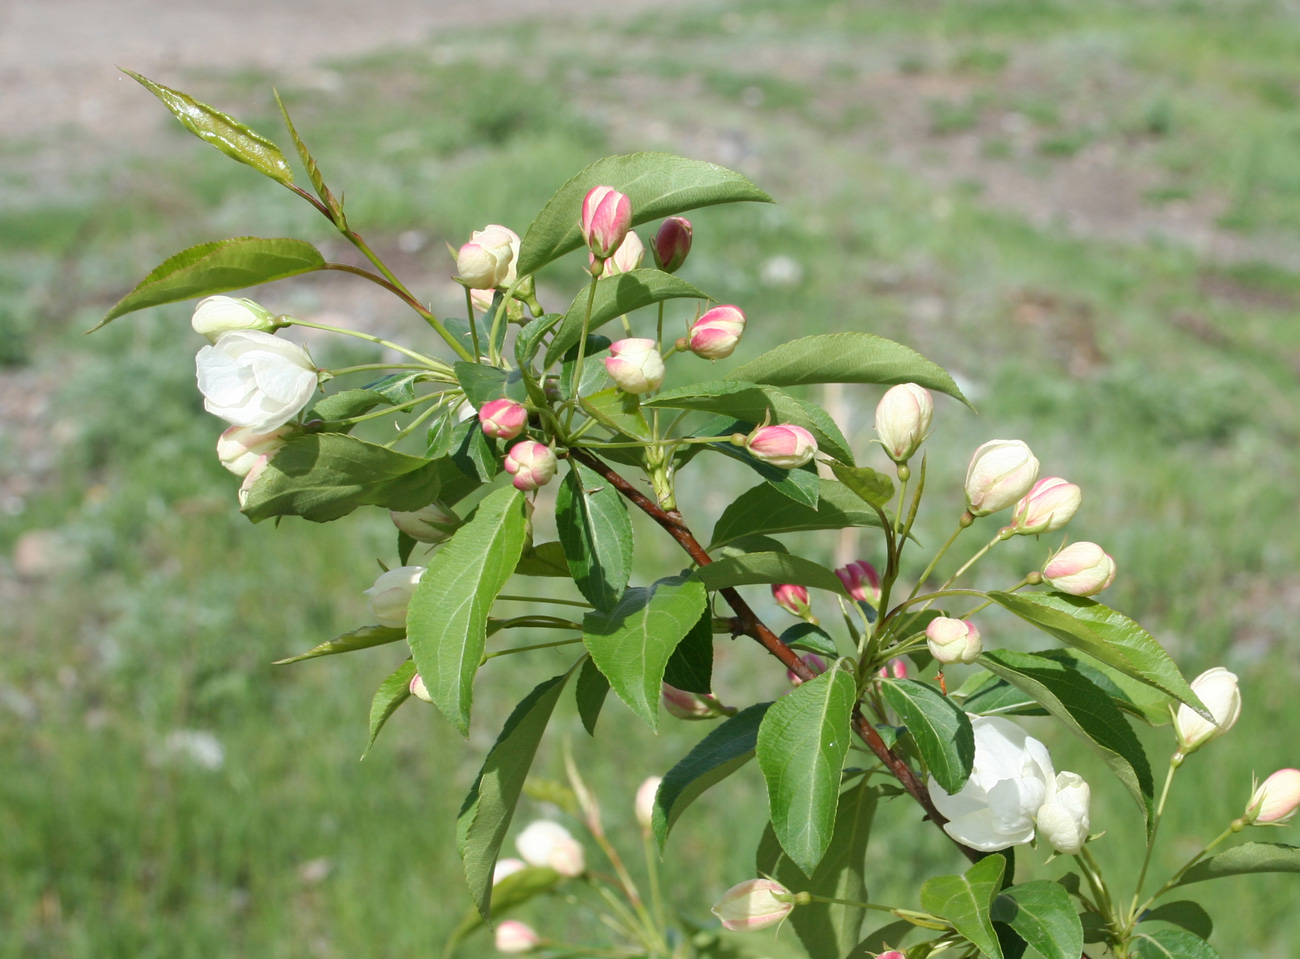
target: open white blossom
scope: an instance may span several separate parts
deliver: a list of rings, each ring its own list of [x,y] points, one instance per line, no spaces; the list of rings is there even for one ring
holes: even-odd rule
[[[213,345],[203,347],[196,356],[197,385],[205,398],[205,409],[236,426],[248,427],[256,434],[269,433],[295,417],[310,400],[318,385],[318,372],[310,357],[302,347],[265,332],[247,330],[223,333]]]

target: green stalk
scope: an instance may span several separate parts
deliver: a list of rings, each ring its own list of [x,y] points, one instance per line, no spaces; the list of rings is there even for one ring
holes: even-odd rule
[[[465,296],[466,300],[468,321],[470,330],[473,356],[476,363],[481,356],[481,352],[477,329],[477,324],[474,313],[474,307],[471,288],[465,286]]]
[[[585,357],[585,352],[597,282],[597,277],[593,276],[589,291],[583,323],[578,348],[577,360],[571,386],[571,393],[575,401],[578,398]],[[573,410],[571,410],[567,422],[571,425],[573,416]]]
[[[385,339],[359,331],[301,320],[290,316],[278,317],[277,322],[284,325],[294,325],[355,337],[394,350],[420,362],[424,367],[446,376],[445,382],[455,382],[451,367],[442,360],[423,354]]]

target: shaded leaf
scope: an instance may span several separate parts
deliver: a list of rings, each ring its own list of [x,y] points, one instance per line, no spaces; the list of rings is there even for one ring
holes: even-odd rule
[[[796,555],[782,552],[762,552],[726,557],[696,569],[695,576],[711,591],[730,587],[758,584],[797,584],[825,590],[849,599],[842,582],[834,572],[816,563]]]
[[[666,665],[663,681],[676,688],[689,692],[706,695],[711,693],[711,685],[713,658],[713,620],[711,611],[707,607],[698,621],[675,648]]]
[[[575,685],[575,693],[578,711],[582,723],[589,735],[595,736],[595,727],[609,690],[609,682],[588,655],[584,660]]]
[[[366,746],[360,759],[368,755],[379,733],[389,718],[403,702],[410,697],[409,685],[416,672],[415,664],[408,659],[383,681],[373,698],[369,716],[369,734]]]
[[[492,886],[492,908],[494,914],[498,919],[511,910],[552,889],[565,879],[559,873],[548,867],[527,866],[506,876]],[[444,947],[444,955],[450,955],[465,938],[485,924],[476,907],[471,906],[453,931]]]
[[[958,705],[930,685],[912,680],[881,680],[880,688],[886,703],[897,712],[911,735],[932,776],[947,793],[956,794],[964,787],[971,774],[975,751],[973,730],[966,714]]]
[[[633,529],[623,497],[602,476],[571,459],[570,468],[558,491],[555,512],[557,530],[574,582],[587,600],[600,610],[610,610],[617,604],[627,586],[631,572],[633,556]]]
[[[781,641],[789,647],[815,653],[831,659],[836,659],[839,655],[837,644],[831,636],[818,626],[810,623],[802,622],[794,625],[783,632],[780,637]]]
[[[1213,931],[1213,921],[1204,908],[1198,903],[1188,900],[1181,900],[1167,903],[1150,910],[1140,917],[1140,922],[1164,922],[1179,926],[1202,939],[1208,939]]]
[[[1039,880],[1010,887],[997,896],[991,911],[991,919],[1008,925],[1027,943],[1046,959],[1079,959],[1084,947],[1082,926],[1068,893],[1058,882]]]
[[[754,487],[742,494],[725,509],[715,525],[709,551],[744,536],[773,534],[806,530],[839,529],[850,526],[880,527],[880,518],[876,511],[866,506],[843,483],[821,480],[818,508],[813,509],[795,502],[776,491],[766,484]]]
[[[531,548],[525,547],[515,570],[515,574],[538,577],[553,577],[572,578],[562,545],[556,540],[535,545]]]

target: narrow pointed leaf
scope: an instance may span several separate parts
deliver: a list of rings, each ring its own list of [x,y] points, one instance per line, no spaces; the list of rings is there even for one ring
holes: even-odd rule
[[[805,682],[774,703],[765,715],[759,731],[756,754],[767,784],[772,826],[785,852],[805,875],[811,876],[828,848],[834,829],[841,774],[850,744],[850,720],[857,689],[851,675],[836,667],[810,681]]]
[[[619,316],[652,304],[676,298],[707,299],[706,294],[681,279],[654,269],[640,269],[595,280],[595,292],[588,328],[589,334]],[[547,367],[580,341],[590,293],[587,286],[577,294],[546,351],[545,362]]]
[[[580,397],[579,401],[583,410],[599,423],[633,440],[649,442],[653,439],[652,431],[640,407],[636,396],[615,388],[611,388]]]
[[[1010,887],[1001,893],[994,902],[991,914],[993,920],[1007,924],[1045,959],[1079,959],[1084,946],[1082,925],[1068,893],[1059,883],[1039,880]]]
[[[409,685],[416,672],[415,664],[409,659],[386,678],[374,695],[369,716],[369,734],[367,744],[360,759],[365,758],[373,746],[379,733],[389,718],[403,702],[410,697]]]
[[[342,230],[347,230],[347,224],[341,204],[325,183],[316,161],[299,135],[278,92],[273,92],[287,130],[290,135],[301,161],[318,196],[329,211],[334,223]]]
[[[849,526],[881,527],[880,515],[865,504],[851,491],[840,482],[822,480],[817,508],[813,509],[793,501],[765,484],[753,488],[743,493],[724,510],[714,527],[710,551],[744,536],[773,534],[807,530],[840,529]]]
[[[575,686],[575,696],[581,722],[589,735],[594,736],[596,725],[609,691],[609,682],[588,655],[583,662]]]
[[[515,355],[518,366],[522,368],[530,367],[544,336],[563,320],[565,314],[547,313],[531,321],[520,330],[515,341]]]
[[[1134,937],[1131,943],[1129,953],[1130,959],[1220,959],[1220,955],[1209,943],[1190,932],[1166,929],[1152,932],[1139,931]]]
[[[963,788],[970,776],[975,750],[973,731],[965,712],[950,699],[931,686],[911,679],[881,681],[880,687],[886,703],[897,712],[911,734],[930,773],[946,792],[954,795]]]
[[[683,691],[706,695],[711,693],[711,686],[713,659],[713,619],[711,611],[706,608],[696,623],[673,651],[665,668],[664,682]]]
[[[871,505],[882,509],[889,505],[893,498],[895,490],[894,483],[888,476],[866,467],[858,467],[836,463],[831,465],[835,476],[865,502]]]
[[[821,565],[793,554],[777,552],[759,552],[726,557],[696,569],[695,576],[711,591],[737,586],[757,584],[780,584],[787,583],[813,587],[831,592],[846,599],[851,599],[838,576],[832,571]]]
[[[1177,884],[1181,886],[1228,876],[1261,873],[1300,873],[1300,847],[1278,843],[1248,842],[1203,860],[1195,865],[1182,876]]]
[[[570,461],[570,470],[558,490],[555,512],[557,530],[574,582],[587,600],[600,610],[610,610],[617,604],[627,586],[631,572],[633,556],[633,532],[630,518],[622,496],[602,476],[574,461]]]
[[[273,662],[273,665],[285,665],[320,657],[344,653],[391,643],[405,638],[405,630],[394,628],[375,625],[362,627],[319,645],[301,654]]]
[[[503,487],[486,496],[471,517],[433,556],[410,601],[407,620],[408,640],[418,669],[433,700],[463,735],[468,734],[473,682],[485,647],[489,609],[517,564],[524,544],[526,523],[523,494],[512,487]]]
[[[840,654],[835,640],[819,626],[804,622],[790,627],[781,634],[780,639],[787,646],[821,655],[830,659],[837,659]]]
[[[1000,888],[1006,861],[1001,855],[990,855],[977,862],[962,876],[944,876],[932,878],[924,883],[921,894],[922,908],[945,919],[987,956],[993,959],[1003,959],[1003,953],[992,924],[991,913],[992,903]]]

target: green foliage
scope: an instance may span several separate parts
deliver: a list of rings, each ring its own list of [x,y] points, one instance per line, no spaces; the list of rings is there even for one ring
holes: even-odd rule
[[[556,504],[556,524],[572,578],[585,597],[599,610],[610,610],[615,607],[627,586],[632,567],[633,551],[633,530],[624,501],[617,491],[591,470],[573,461],[558,493]]]
[[[1300,872],[1300,847],[1277,843],[1248,842],[1212,856],[1199,862],[1180,877],[1177,885],[1182,886],[1222,877],[1258,873],[1287,872]]]
[[[1153,932],[1140,932],[1135,936],[1130,954],[1135,959],[1219,959],[1219,953],[1210,946],[1207,942],[1191,933],[1179,930],[1161,930]]]
[[[808,586],[829,591],[846,599],[850,598],[838,576],[825,567],[796,555],[778,552],[761,552],[725,557],[698,569],[694,575],[711,591],[750,584],[777,584],[788,583]]]
[[[310,659],[365,649],[398,641],[405,638],[406,634],[405,630],[381,626],[364,626],[332,640],[320,644],[308,651],[291,657],[275,661],[272,665],[286,665]]]
[[[952,795],[959,792],[971,775],[971,767],[975,757],[975,747],[973,729],[964,711],[936,689],[926,684],[911,680],[883,680],[879,686],[886,702],[895,710],[906,725],[930,773],[944,790]]]
[[[877,527],[881,525],[880,515],[874,510],[864,508],[857,496],[841,483],[823,480],[820,484],[818,505],[815,509],[794,501],[767,484],[752,488],[739,497],[724,510],[714,527],[710,551],[743,537],[812,530],[837,529],[854,526]]]
[[[950,922],[956,931],[969,940],[984,954],[995,959],[1003,959],[1003,952],[992,924],[992,903],[1001,888],[1006,861],[1001,855],[990,855],[977,862],[962,876],[940,876],[928,880],[922,885],[921,900],[924,909]]]
[[[409,686],[416,673],[415,663],[408,659],[386,678],[374,695],[369,716],[369,735],[363,757],[369,753],[379,733],[397,708],[410,697]]]
[[[706,295],[690,284],[672,275],[653,269],[641,269],[592,280],[590,284],[577,294],[547,349],[545,364],[549,366],[580,341],[590,299],[591,310],[587,327],[589,334],[622,315],[652,304],[678,298],[707,299]],[[594,298],[590,291],[595,285]]]
[[[1012,886],[1001,892],[995,900],[990,914],[993,921],[1008,925],[1022,939],[1046,959],[1077,959],[1083,951],[1084,942],[1082,925],[1067,890],[1058,883],[1039,880]]]

